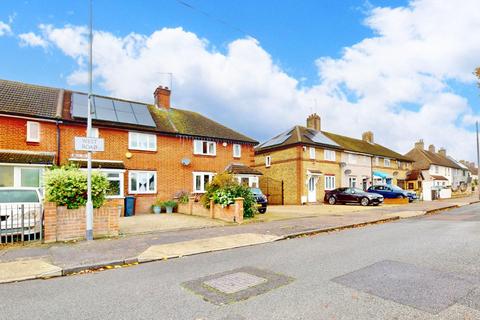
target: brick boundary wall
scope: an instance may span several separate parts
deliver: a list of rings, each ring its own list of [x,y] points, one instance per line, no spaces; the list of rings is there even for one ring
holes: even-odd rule
[[[85,240],[86,215],[84,207],[77,209],[68,209],[65,207],[59,207],[54,203],[49,202],[45,203],[44,214],[44,243],[50,243],[60,241],[81,240]],[[119,202],[115,200],[109,200],[103,207],[94,210],[94,217],[93,226],[94,237],[105,237],[118,236],[119,232]]]
[[[205,208],[201,202],[196,202],[194,197],[190,197],[188,204],[178,204],[178,212],[183,214],[206,217],[213,219],[218,219],[224,221],[230,222],[243,223],[243,198],[236,198],[234,204],[228,206],[223,208],[219,205],[215,205],[212,200],[210,203],[210,209]]]

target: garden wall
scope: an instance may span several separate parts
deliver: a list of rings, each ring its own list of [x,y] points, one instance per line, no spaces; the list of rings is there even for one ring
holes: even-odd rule
[[[190,215],[199,216],[231,222],[242,223],[243,221],[243,198],[236,198],[234,204],[228,206],[223,208],[222,206],[214,204],[212,200],[210,203],[210,208],[205,208],[201,202],[196,202],[194,197],[190,197],[188,204],[178,204],[178,212],[181,213]]]
[[[68,209],[65,207],[57,207],[55,203],[46,203],[44,213],[44,242],[47,243],[60,241],[81,240],[85,239],[86,217],[86,211],[84,207],[77,209]],[[121,207],[121,200],[110,200],[102,207],[94,210],[93,233],[96,238],[101,237],[118,236],[119,230],[119,218]]]

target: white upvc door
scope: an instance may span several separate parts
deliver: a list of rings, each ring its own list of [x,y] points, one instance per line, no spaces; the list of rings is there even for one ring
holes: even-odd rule
[[[315,202],[317,201],[316,192],[316,181],[315,177],[311,176],[308,180],[308,202]]]

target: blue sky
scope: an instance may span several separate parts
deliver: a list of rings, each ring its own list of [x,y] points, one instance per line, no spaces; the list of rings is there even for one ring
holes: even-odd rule
[[[164,81],[158,76],[162,72],[174,72],[174,86],[172,97],[174,105],[200,112],[261,141],[297,124],[303,124],[308,113],[316,110],[322,117],[322,129],[359,137],[363,131],[372,130],[378,142],[402,152],[408,151],[417,138],[446,148],[456,157],[474,160],[472,123],[477,120],[480,102],[479,92],[471,73],[480,62],[480,40],[475,35],[480,33],[480,3],[475,0],[465,0],[460,7],[454,0],[368,1],[342,0],[226,1],[184,0],[197,10],[186,7],[178,0],[146,1],[117,1],[95,0],[95,92],[150,102],[154,87]],[[0,70],[0,78],[58,87],[85,90],[86,53],[85,48],[88,8],[87,1],[43,0],[0,0],[0,45],[3,64]]]

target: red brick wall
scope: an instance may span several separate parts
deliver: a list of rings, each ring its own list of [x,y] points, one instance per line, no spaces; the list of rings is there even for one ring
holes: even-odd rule
[[[85,229],[86,223],[85,208],[73,209],[66,209],[66,207],[58,207],[53,203],[46,203],[44,213],[44,242],[47,243],[59,241],[80,240],[85,238]],[[94,237],[117,236],[119,232],[119,212],[115,202],[109,203],[98,209],[94,209],[94,218],[93,225]]]
[[[56,152],[57,148],[56,135],[56,124],[54,123],[34,120],[40,123],[40,130],[41,134],[39,143],[26,142],[27,132],[27,121],[31,121],[25,119],[13,118],[0,116],[0,149],[17,150],[42,151]]]
[[[176,192],[183,190],[191,193],[193,189],[193,171],[223,172],[230,162],[239,162],[249,165],[253,165],[254,159],[254,151],[252,145],[242,145],[241,158],[233,158],[233,144],[229,142],[225,148],[221,142],[217,142],[217,156],[193,155],[193,139],[175,137],[171,136],[157,135],[157,152],[128,150],[128,131],[116,129],[99,127],[99,136],[105,140],[105,151],[94,154],[93,159],[124,161],[126,167],[124,191],[128,196],[128,170],[140,170],[157,171],[157,194],[137,194],[136,213],[143,213],[150,212],[150,206],[158,198],[165,200],[171,199]],[[61,125],[61,150],[60,159],[61,163],[65,163],[77,154],[83,154],[74,150],[74,136],[85,136],[86,128],[82,126],[72,125]],[[191,164],[186,167],[181,164],[181,160],[185,157],[191,159]],[[132,154],[131,158],[126,157],[127,152]]]

